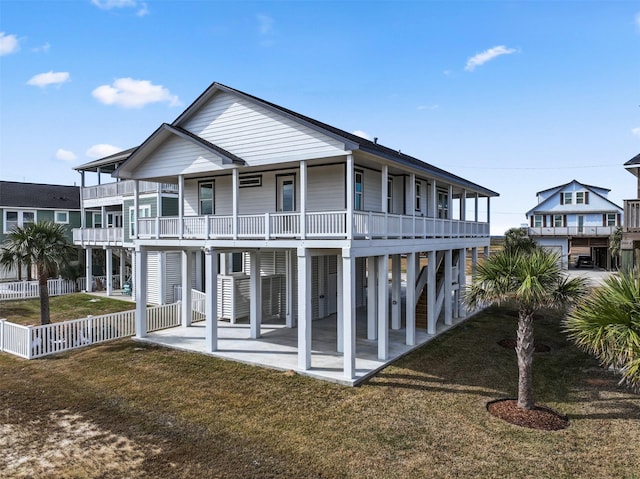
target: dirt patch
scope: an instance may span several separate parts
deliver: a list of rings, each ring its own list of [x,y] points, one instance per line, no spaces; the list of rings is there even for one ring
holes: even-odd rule
[[[523,427],[542,430],[552,431],[564,429],[569,426],[569,418],[551,409],[541,406],[536,406],[530,410],[521,409],[517,405],[517,399],[499,399],[501,400],[492,401],[487,404],[487,410],[493,415],[509,423]]]
[[[4,452],[0,456],[0,469],[6,477],[22,478],[69,477],[78,472],[92,471],[103,477],[143,477],[146,473],[141,467],[147,454],[156,454],[160,452],[138,444],[125,437],[114,434],[101,428],[77,414],[72,414],[67,411],[57,411],[42,419],[18,423],[0,424],[0,450]]]
[[[509,349],[515,349],[517,342],[515,339],[510,338],[506,338],[497,342],[497,344],[504,348]],[[534,352],[550,352],[551,348],[545,344],[534,343]]]

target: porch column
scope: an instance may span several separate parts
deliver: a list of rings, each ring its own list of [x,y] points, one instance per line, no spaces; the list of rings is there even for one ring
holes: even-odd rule
[[[192,273],[192,264],[190,251],[186,250],[182,250],[181,254],[182,280],[182,297],[181,301],[182,323],[183,328],[191,326],[192,314],[192,287],[191,283]]]
[[[392,304],[391,308],[392,314],[392,329],[397,330],[401,328],[401,255],[397,254],[398,255],[392,255]]]
[[[135,267],[136,271],[135,280],[135,298],[136,302],[135,317],[135,324],[136,338],[143,338],[147,336],[147,254],[147,250],[141,246],[137,246],[135,254]]]
[[[178,217],[179,221],[178,230],[179,239],[183,239],[184,233],[184,176],[179,174],[178,179],[178,196],[179,194],[178,202],[179,200],[178,209]]]
[[[203,286],[202,282],[203,276],[203,259],[202,255],[198,250],[195,253],[195,288],[199,291],[203,291]],[[215,273],[217,275],[217,269]],[[217,259],[217,253],[216,256]]]
[[[452,284],[453,280],[452,269],[452,263],[453,259],[452,250],[446,250],[444,259],[445,263],[444,276],[444,321],[445,325],[452,325],[452,304],[453,300],[452,295]]]
[[[92,248],[87,247],[85,250],[85,292],[92,292]]]
[[[435,179],[431,183],[430,196],[430,200],[428,203],[428,217],[437,218],[437,183]]]
[[[389,348],[388,339],[389,335],[388,320],[389,286],[388,279],[388,255],[377,256],[378,260],[378,359],[387,361]]]
[[[345,313],[348,317],[349,310],[344,309],[344,299],[343,266],[343,257],[338,255],[337,260],[336,280],[337,284],[336,286],[337,296],[337,310],[336,314],[337,332],[337,352],[344,352],[344,321]]]
[[[478,256],[478,248],[473,246],[471,254],[472,266],[472,278],[475,278],[477,274]]]
[[[476,192],[474,200],[474,222],[479,222],[479,216],[478,193]]]
[[[342,304],[338,303],[338,308],[342,309],[343,323],[344,352],[343,357],[344,364],[343,369],[345,378],[350,379],[355,378],[355,370],[356,363],[355,359],[356,345],[356,319],[355,296],[355,258],[350,256],[350,250],[344,247],[342,259],[342,284],[338,284],[338,289],[342,289]]]
[[[113,252],[111,248],[106,248],[105,252],[106,258],[105,264],[106,274],[106,290],[107,296],[112,296],[113,292],[113,280],[112,282],[113,276]]]
[[[388,213],[388,205],[387,201],[388,197],[388,165],[382,165],[381,182],[381,212]]]
[[[415,345],[416,340],[415,336],[416,326],[415,310],[416,302],[415,294],[416,286],[416,253],[412,252],[406,254],[406,284],[405,307],[406,344],[410,346]]]
[[[126,281],[126,257],[125,250],[120,248],[119,253],[119,272],[120,278],[119,285],[121,290],[124,286],[124,282]]]
[[[462,192],[460,202],[460,218],[462,221],[466,221],[466,197],[467,193],[466,189],[463,189]]]
[[[131,262],[131,283],[132,289],[131,294],[135,299],[137,288],[137,271],[138,273],[137,266],[137,255],[135,249],[131,250],[132,257]]]
[[[216,250],[212,248],[205,248],[205,341],[205,351],[210,353],[218,350],[217,311],[217,282],[218,260],[218,255]]]
[[[353,236],[354,210],[354,181],[354,163],[352,154],[348,154],[346,160],[346,199],[345,203],[346,207],[346,238],[350,240]]]
[[[377,337],[377,282],[377,257],[373,256],[369,256],[367,259],[367,339],[376,341]]]
[[[436,297],[436,251],[428,251],[428,278],[426,288],[427,286],[427,333],[430,335],[434,335],[436,331],[435,304]]]
[[[139,226],[138,222],[139,210],[139,180],[134,180],[133,185],[133,191],[134,211],[133,218],[134,224],[133,233],[131,240],[137,238],[139,234]],[[131,222],[131,217],[130,220]]]
[[[286,300],[286,314],[285,321],[286,327],[290,328],[294,327],[294,306],[293,301],[294,291],[293,287],[294,283],[294,273],[292,251],[288,249],[285,253],[285,264],[286,271],[285,278]]]
[[[459,265],[458,269],[459,279],[458,277],[459,290],[461,293],[465,290],[466,280],[466,248],[461,248],[459,255]],[[466,309],[463,303],[459,297],[457,306],[460,318],[466,317]]]
[[[250,252],[250,339],[256,339],[260,337],[260,330],[262,318],[262,283],[260,271],[261,270],[260,261],[260,250]]]
[[[238,235],[238,209],[239,185],[238,168],[234,168],[232,171],[232,213],[233,217],[232,230],[233,240],[237,239]]]
[[[300,163],[300,224],[300,233],[301,239],[306,239],[306,218],[307,186],[307,166],[305,160],[301,160]]]
[[[309,251],[304,248],[297,248],[297,254],[298,284],[298,355],[298,368],[301,370],[307,370],[311,368],[312,331],[311,284],[311,257]]]
[[[486,260],[489,258],[490,254],[490,248],[489,246],[485,246],[483,249],[483,259]]]

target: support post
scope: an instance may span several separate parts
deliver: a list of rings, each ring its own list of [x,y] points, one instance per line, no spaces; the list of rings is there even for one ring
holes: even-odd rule
[[[346,217],[346,239],[351,240],[353,237],[354,211],[354,203],[355,199],[354,194],[355,181],[354,176],[354,162],[352,154],[348,154],[346,160]]]
[[[377,298],[378,294],[377,267],[377,257],[373,256],[367,257],[367,339],[372,340],[377,340]]]
[[[337,334],[337,352],[344,353],[344,319],[346,315],[348,318],[348,312],[344,308],[344,293],[345,295],[343,280],[343,256],[337,256],[336,286],[337,296],[337,307],[336,320],[337,326],[336,330]]]
[[[205,351],[211,353],[218,349],[217,341],[218,343],[217,320],[218,316],[217,311],[217,283],[218,255],[215,249],[205,248]]]
[[[111,248],[106,248],[105,252],[106,258],[105,264],[106,274],[106,290],[107,296],[112,296],[113,292],[113,253]]]
[[[388,360],[389,346],[388,342],[389,338],[388,317],[389,292],[388,273],[388,255],[377,256],[378,260],[378,359],[383,360]]]
[[[179,239],[183,239],[184,235],[184,176],[179,174],[178,179],[178,196],[179,196],[178,200],[179,204],[178,205],[179,229],[178,233],[179,235]]]
[[[355,359],[356,347],[356,320],[355,295],[355,258],[351,257],[349,249],[344,248],[342,259],[342,284],[338,286],[343,290],[342,295],[342,305],[340,305],[343,312],[343,339],[344,337],[343,345],[344,349],[343,358],[344,364],[343,369],[345,378],[350,379],[355,378],[355,367],[356,363]]]
[[[393,330],[397,330],[401,328],[401,255],[397,254],[398,255],[392,255],[392,284],[391,291],[392,289],[391,309],[392,317],[391,326]]]
[[[416,341],[415,333],[416,331],[416,319],[415,315],[416,307],[416,299],[415,295],[416,291],[416,252],[407,253],[406,262],[406,283],[405,306],[405,317],[406,339],[406,344],[410,346],[415,345]]]
[[[452,325],[452,300],[453,302],[452,293],[452,284],[453,280],[452,271],[452,263],[453,259],[452,250],[446,250],[444,259],[445,263],[444,290],[444,321],[445,325]]]
[[[458,271],[459,277],[458,282],[459,286],[459,290],[461,293],[465,290],[466,280],[466,248],[461,248],[459,256],[459,264]],[[459,312],[458,317],[462,318],[466,318],[466,309],[464,304],[461,300],[461,294],[459,297],[457,307]]]
[[[311,368],[312,329],[311,286],[311,257],[309,251],[304,248],[298,248],[297,253],[298,285],[298,366],[299,370],[307,370]]]
[[[92,271],[92,248],[86,248],[85,251],[85,292],[92,292],[92,282],[93,278]]]
[[[292,250],[288,250],[285,252],[286,272],[285,278],[286,300],[286,314],[285,323],[287,328],[291,328],[294,327],[294,312],[293,308],[294,306],[293,302],[294,290],[294,276],[293,259]]]
[[[181,304],[182,324],[183,327],[187,327],[191,326],[192,314],[192,289],[191,285],[192,271],[191,255],[189,250],[184,250],[181,252],[182,282],[182,300]]]
[[[430,335],[434,335],[436,331],[435,304],[436,297],[436,251],[428,251],[428,265],[427,296],[427,333]]]
[[[305,160],[301,160],[300,163],[300,236],[303,241],[306,237],[306,231],[307,189],[307,166]]]
[[[143,338],[147,336],[147,273],[147,250],[140,246],[136,248],[135,257],[135,267],[136,271],[135,280],[135,297],[136,301],[135,318],[135,324],[136,338]]]
[[[238,169],[234,168],[232,171],[232,213],[233,217],[232,230],[233,239],[236,240],[238,237],[238,212],[239,184]]]
[[[262,284],[260,258],[260,250],[250,252],[250,335],[251,339],[256,339],[260,337],[260,332],[262,317]]]

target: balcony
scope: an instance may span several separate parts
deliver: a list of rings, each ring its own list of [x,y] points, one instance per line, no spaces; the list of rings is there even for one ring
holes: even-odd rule
[[[85,207],[99,206],[106,202],[103,200],[112,200],[118,203],[125,196],[132,196],[134,193],[134,180],[123,181],[110,183],[81,188],[82,199]],[[178,193],[178,184],[166,184],[151,182],[139,181],[139,194],[163,192]]]
[[[610,236],[616,228],[615,226],[572,226],[568,227],[529,227],[528,232],[529,236],[558,236],[562,237],[575,236],[593,237],[594,236]]]
[[[633,233],[640,233],[640,199],[633,200],[624,200],[624,232]]]
[[[123,228],[77,228],[73,230],[73,241],[75,245],[90,246],[123,246]]]
[[[239,215],[234,223],[234,216],[189,216],[181,218],[174,217],[140,218],[138,222],[138,239],[261,239],[265,240],[286,239],[347,239],[347,211],[306,212],[303,230],[300,213],[270,213],[251,215]],[[353,239],[416,238],[442,238],[489,237],[489,224],[479,222],[408,216],[373,212],[355,212],[353,216]]]

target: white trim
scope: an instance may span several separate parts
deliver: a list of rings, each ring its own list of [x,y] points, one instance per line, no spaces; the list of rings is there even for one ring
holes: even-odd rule
[[[69,211],[67,210],[55,210],[54,213],[54,223],[59,224],[69,224]],[[63,220],[59,221],[57,217],[58,217],[58,214],[65,214],[66,216],[66,220],[62,221]]]
[[[37,214],[37,210],[31,209],[12,208],[3,210],[3,234],[9,234],[14,226],[23,227],[25,223],[24,222],[24,213],[33,213],[34,219],[33,221],[34,223],[38,221]],[[7,213],[17,213],[17,220],[14,225],[12,224],[11,228],[7,228]]]

